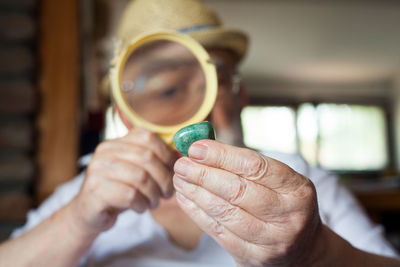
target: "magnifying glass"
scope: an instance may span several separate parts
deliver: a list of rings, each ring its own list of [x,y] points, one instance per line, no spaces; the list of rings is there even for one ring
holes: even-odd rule
[[[120,52],[110,72],[111,87],[114,99],[125,117],[136,127],[144,127],[160,135],[167,144],[172,144],[173,135],[182,127],[204,120],[212,110],[217,94],[217,76],[215,67],[205,49],[196,41],[188,36],[172,32],[165,32],[145,35],[134,40],[124,49]]]

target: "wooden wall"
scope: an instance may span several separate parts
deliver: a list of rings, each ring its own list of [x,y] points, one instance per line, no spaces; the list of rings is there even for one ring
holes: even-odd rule
[[[52,193],[57,185],[70,179],[76,175],[79,144],[79,116],[78,112],[80,76],[79,27],[79,0],[0,0],[0,240],[5,239],[15,227],[24,223],[27,211],[38,204],[45,198]]]
[[[25,216],[32,203],[32,196],[29,192],[35,177],[35,146],[34,142],[35,128],[35,109],[37,105],[37,96],[36,79],[37,67],[36,46],[38,29],[37,25],[36,2],[32,0],[0,0],[0,7],[0,239],[6,238],[12,229],[24,222]]]

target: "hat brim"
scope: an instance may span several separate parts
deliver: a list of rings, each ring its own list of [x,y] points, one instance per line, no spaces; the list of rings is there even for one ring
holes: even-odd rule
[[[217,27],[219,28],[209,29],[188,33],[188,35],[195,39],[205,47],[226,48],[238,55],[238,61],[242,60],[246,53],[249,41],[249,39],[247,35],[239,30],[222,27]]]

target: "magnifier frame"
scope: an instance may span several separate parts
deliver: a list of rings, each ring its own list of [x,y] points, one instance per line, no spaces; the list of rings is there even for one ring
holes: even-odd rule
[[[115,101],[120,109],[123,113],[135,127],[141,127],[146,128],[160,135],[167,143],[172,144],[173,134],[183,127],[195,123],[199,122],[205,119],[211,111],[215,103],[217,92],[217,77],[215,65],[211,62],[209,54],[206,51],[199,43],[187,35],[179,34],[175,32],[157,32],[140,36],[129,43],[129,45],[118,54],[114,65],[110,71],[110,77],[112,93]],[[204,74],[206,90],[203,102],[197,112],[188,120],[176,125],[166,126],[157,125],[148,121],[141,117],[138,113],[134,111],[125,99],[121,86],[121,79],[124,66],[133,51],[141,46],[151,42],[162,40],[172,41],[180,44],[187,48],[195,57],[198,61]]]

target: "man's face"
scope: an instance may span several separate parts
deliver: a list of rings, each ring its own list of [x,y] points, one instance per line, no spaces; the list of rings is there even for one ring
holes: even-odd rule
[[[188,50],[182,46],[171,43],[161,43],[135,52],[127,61],[122,72],[122,87],[127,101],[139,115],[151,122],[162,125],[174,125],[189,119],[198,109],[202,102],[205,92],[205,79],[198,62]],[[236,71],[237,63],[235,55],[228,50],[216,48],[208,48],[207,50],[212,60],[216,66],[218,79],[218,93],[215,105],[207,120],[211,121],[216,131],[217,140],[233,145],[242,146],[242,132],[240,118],[241,107],[239,99],[238,88],[233,79]],[[122,117],[126,125],[130,128],[126,120]],[[179,62],[179,66],[175,66]]]
[[[140,47],[131,54],[125,63],[121,75],[121,86],[125,99],[131,108],[143,118],[152,123],[165,126],[177,125],[186,121],[193,117],[197,112],[202,104],[205,97],[206,90],[205,79],[200,63],[194,55],[184,46],[175,42],[160,40]]]

